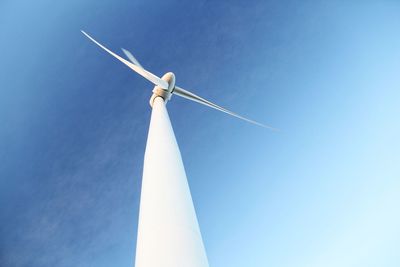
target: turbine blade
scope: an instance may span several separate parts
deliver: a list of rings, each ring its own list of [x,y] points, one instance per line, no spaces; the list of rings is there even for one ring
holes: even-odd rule
[[[204,105],[212,108],[230,115],[245,121],[274,131],[278,131],[278,129],[272,127],[255,121],[244,117],[226,109],[211,102],[188,91],[184,89],[177,86],[176,85],[172,93],[187,99]]]
[[[93,38],[85,32],[82,30],[80,31],[88,38],[100,47],[111,55],[116,58],[127,66],[134,71],[154,84],[159,86],[164,89],[168,89],[168,83],[155,75],[149,72],[141,67],[134,64],[126,60],[113,52],[98,42]]]
[[[143,68],[141,64],[138,61],[132,54],[131,52],[123,48],[121,48],[123,52],[132,63],[142,68]]]

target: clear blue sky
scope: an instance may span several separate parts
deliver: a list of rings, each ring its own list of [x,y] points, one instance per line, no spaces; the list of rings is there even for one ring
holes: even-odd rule
[[[82,28],[115,51],[122,47],[131,50],[146,68],[159,75],[173,70],[179,85],[234,111],[282,130],[276,133],[245,123],[199,105],[175,98],[167,105],[182,153],[210,264],[214,267],[331,267],[400,267],[400,92],[400,3],[396,1],[122,1],[22,1],[2,0],[0,4],[0,205],[0,267],[133,266],[143,156],[151,109],[148,104],[152,86],[94,45],[79,32]]]

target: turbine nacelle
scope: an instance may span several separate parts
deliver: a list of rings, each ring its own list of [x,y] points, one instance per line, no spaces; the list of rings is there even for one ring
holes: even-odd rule
[[[169,88],[165,89],[158,85],[155,86],[152,92],[154,93],[150,99],[150,106],[154,105],[153,104],[153,102],[156,97],[160,97],[163,98],[165,103],[171,99],[172,93],[175,88],[175,77],[174,73],[170,72],[168,72],[161,77],[161,80],[165,81],[168,85],[168,87]]]

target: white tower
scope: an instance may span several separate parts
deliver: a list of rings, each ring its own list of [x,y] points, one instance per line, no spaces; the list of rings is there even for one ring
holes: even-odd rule
[[[208,263],[187,180],[179,149],[170,121],[165,104],[164,99],[158,96],[153,99],[152,112],[145,154],[139,217],[135,267],[207,267]]]

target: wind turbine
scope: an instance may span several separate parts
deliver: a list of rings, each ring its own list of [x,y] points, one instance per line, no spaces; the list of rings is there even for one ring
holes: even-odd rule
[[[144,159],[137,242],[136,251],[135,267],[209,267],[208,262],[199,227],[179,149],[166,108],[166,104],[173,94],[223,112],[256,125],[274,130],[276,129],[241,116],[200,97],[195,94],[175,85],[175,75],[170,71],[160,78],[144,69],[141,65],[129,51],[122,49],[129,61],[116,54],[98,42],[85,32],[80,31],[97,45],[140,75],[155,85],[150,101],[152,111]]]

